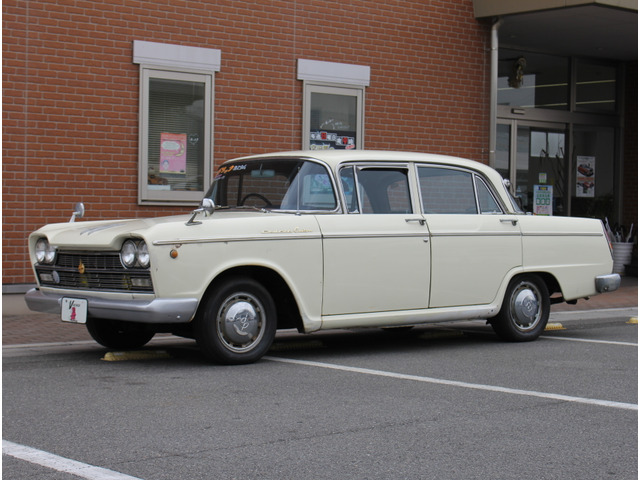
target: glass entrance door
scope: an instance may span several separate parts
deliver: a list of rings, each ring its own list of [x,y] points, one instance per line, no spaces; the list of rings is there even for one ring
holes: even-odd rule
[[[573,130],[573,140],[574,144],[573,153],[572,216],[579,216],[603,219],[607,218],[612,222],[616,219],[615,210],[614,185],[615,129],[611,127],[583,126],[575,126]]]
[[[500,119],[497,125],[496,152],[494,166],[503,177],[510,180],[514,196],[518,197],[524,210],[532,213],[596,218],[616,221],[615,180],[615,129],[611,127],[573,125],[570,136],[568,125],[562,124],[526,122],[515,119]]]
[[[511,181],[513,195],[519,198],[524,211],[545,215],[570,215],[569,204],[570,200],[569,183],[570,172],[568,167],[567,148],[568,135],[566,126],[562,124],[545,124],[523,123],[516,120],[509,120],[498,123],[497,128],[495,167],[503,177]]]

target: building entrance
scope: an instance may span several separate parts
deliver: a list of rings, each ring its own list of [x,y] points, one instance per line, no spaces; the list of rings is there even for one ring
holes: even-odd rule
[[[528,122],[516,119],[499,119],[497,125],[495,167],[503,177],[510,180],[513,194],[519,198],[524,209],[528,212],[545,215],[577,216],[615,219],[614,196],[614,151],[615,137],[613,128],[605,127],[583,126],[558,123]]]

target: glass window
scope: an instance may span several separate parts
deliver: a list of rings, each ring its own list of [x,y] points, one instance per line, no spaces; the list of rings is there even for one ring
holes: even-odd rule
[[[572,216],[580,216],[604,219],[610,219],[615,218],[615,178],[614,173],[615,143],[615,129],[611,127],[583,126],[574,126],[574,149],[572,161],[573,166],[571,178],[574,183],[572,187]]]
[[[498,104],[512,107],[556,109],[569,110],[569,62],[567,58],[548,55],[537,54],[508,49],[500,49],[499,54],[498,77]]]
[[[357,191],[355,184],[354,167],[345,167],[340,170],[340,179],[345,198],[346,205],[348,213],[359,213],[359,207]]]
[[[482,214],[496,214],[503,213],[501,208],[499,204],[490,190],[486,183],[479,177],[475,175],[475,181],[478,199],[478,203]]]
[[[305,83],[305,91],[303,148],[315,150],[326,149],[350,149],[363,148],[363,107],[364,87],[332,87]]]
[[[418,167],[418,173],[424,214],[478,214],[472,176],[470,172],[445,168],[431,167]]]
[[[577,60],[576,65],[576,109],[612,112],[616,111],[616,69],[614,66],[588,62],[581,60]]]
[[[354,180],[354,167],[346,167],[340,170],[340,176],[347,203],[348,213],[379,214],[404,214],[413,212],[410,195],[407,168],[355,168],[355,173],[357,180]]]
[[[367,168],[358,170],[357,176],[360,191],[362,196],[363,204],[361,211],[366,214],[404,214],[412,212],[407,173],[407,169],[383,168]]]
[[[496,152],[493,166],[500,174],[504,179],[511,180],[510,158],[511,148],[511,126],[508,124],[502,124],[498,123],[496,130]]]
[[[536,185],[549,185],[553,194],[552,205],[553,215],[567,215],[566,182],[567,170],[567,164],[565,156],[566,146],[566,132],[561,130],[538,127],[518,126],[517,131],[518,139],[516,183],[518,187],[517,191],[522,200],[526,210],[535,212],[535,197]]]
[[[141,109],[140,146],[141,150],[140,167],[140,201],[159,203],[191,203],[199,201],[208,187],[211,162],[212,75],[192,74],[143,68],[141,76]]]
[[[211,191],[206,195],[214,200],[215,205],[219,207],[240,207],[295,211],[333,211],[338,207],[331,177],[324,166],[313,162],[298,160],[273,160],[272,159],[224,165],[218,170]]]

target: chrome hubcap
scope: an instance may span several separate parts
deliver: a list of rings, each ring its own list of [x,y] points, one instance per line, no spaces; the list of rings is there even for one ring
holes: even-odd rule
[[[540,307],[539,294],[533,285],[523,284],[515,291],[512,297],[512,316],[515,326],[522,331],[528,331],[533,329],[538,323],[540,319]]]
[[[234,352],[239,353],[248,351],[258,344],[264,333],[264,309],[258,299],[252,295],[245,293],[236,293],[225,300],[220,308],[217,319],[217,330],[219,338],[228,349]]]

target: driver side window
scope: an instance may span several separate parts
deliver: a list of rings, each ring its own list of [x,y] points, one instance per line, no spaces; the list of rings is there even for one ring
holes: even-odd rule
[[[308,210],[312,211],[316,210],[321,211],[326,210],[330,211],[335,209],[337,205],[330,176],[324,166],[314,163],[305,161],[296,174],[283,199],[280,209],[285,210]]]

